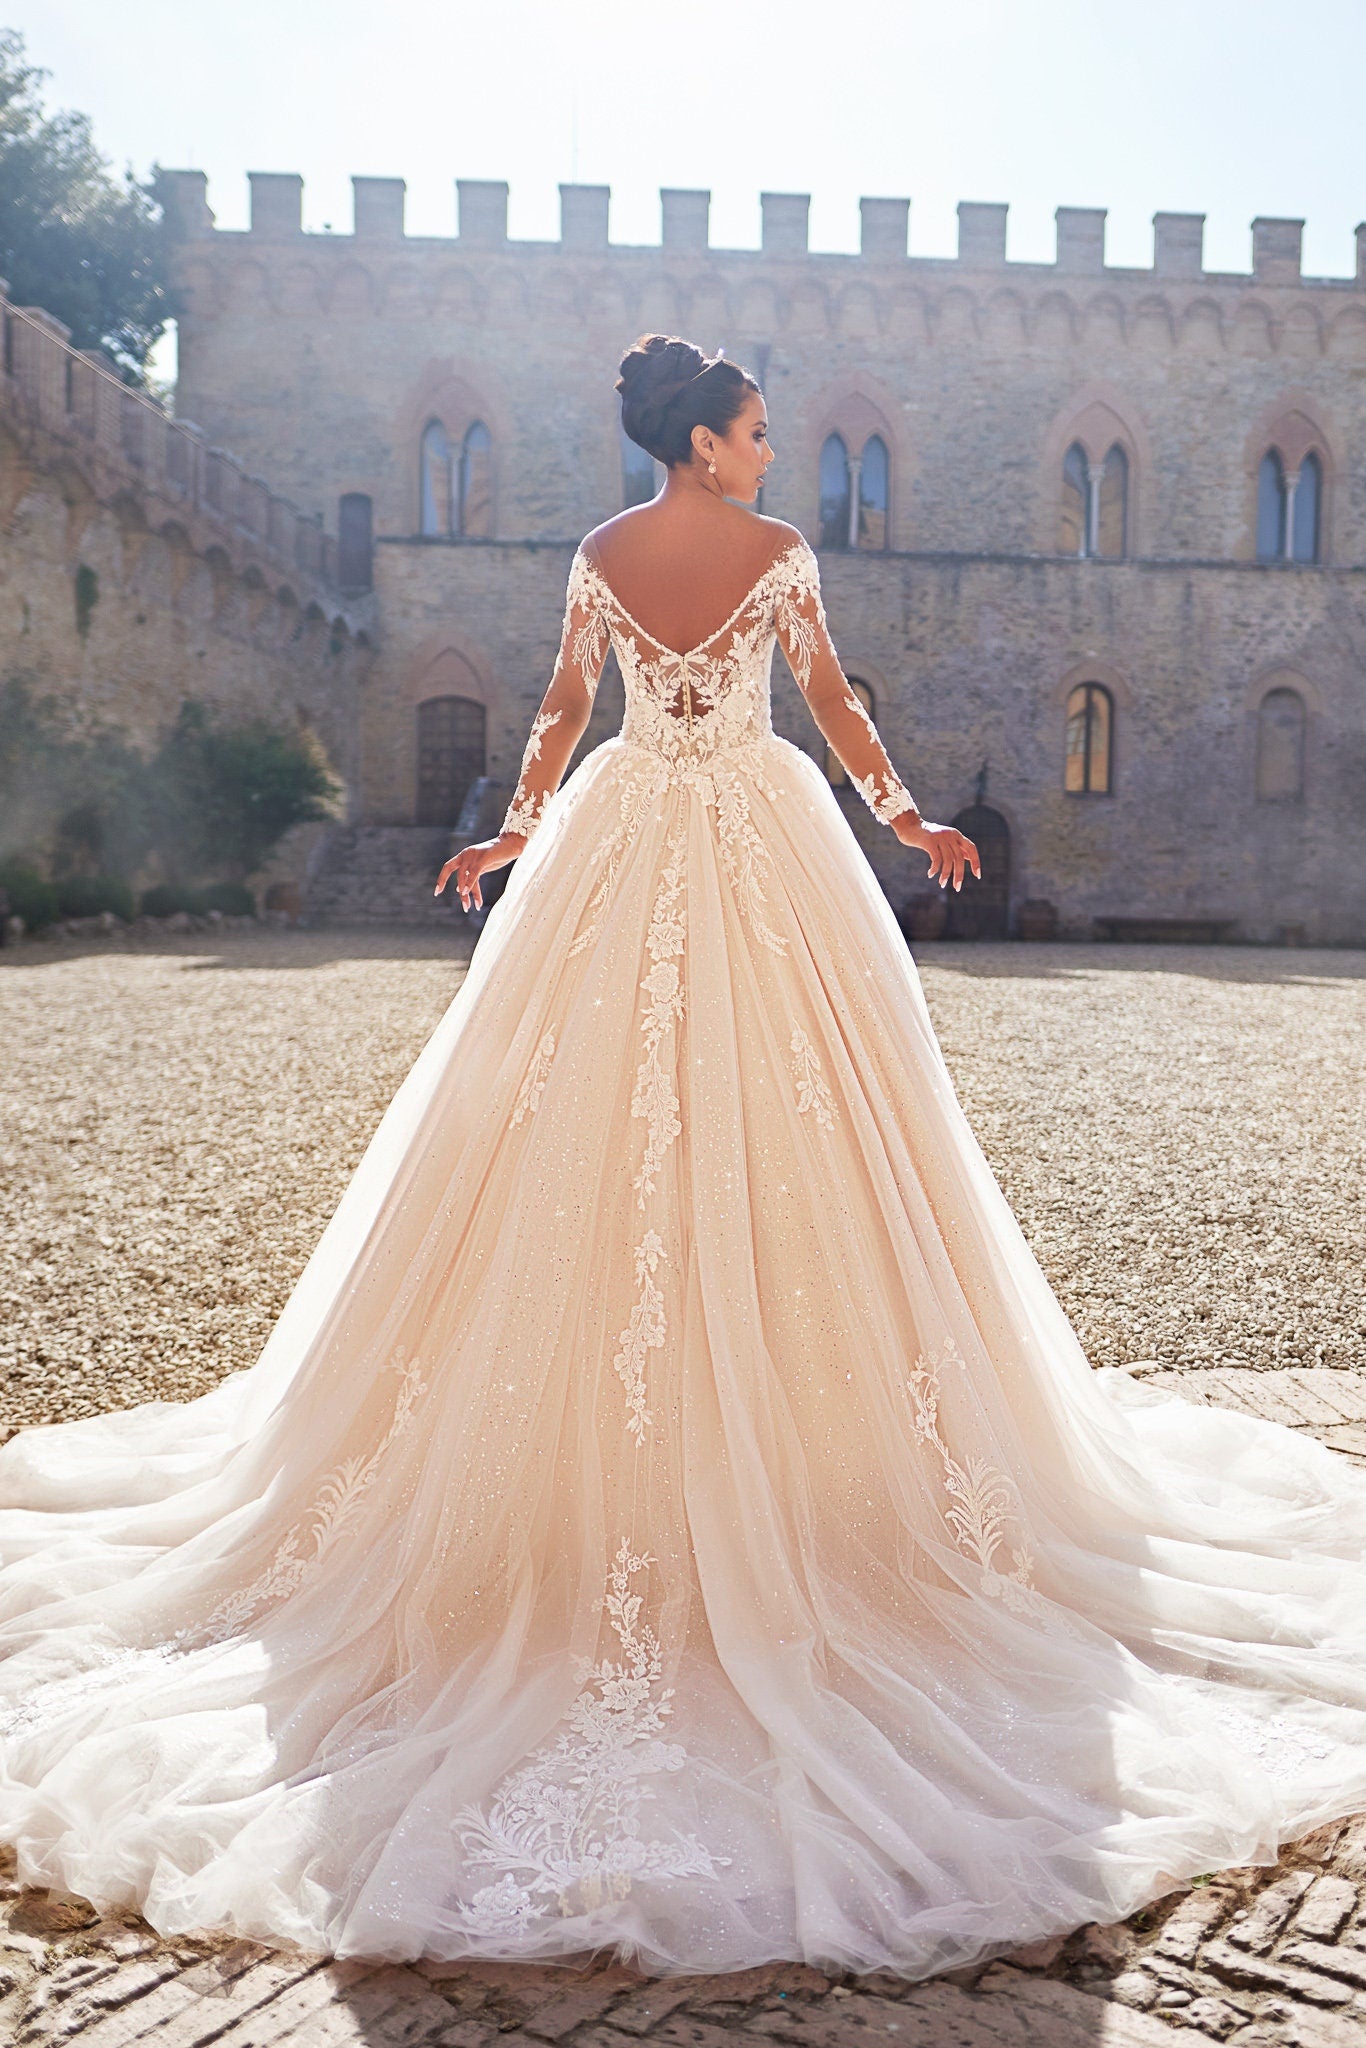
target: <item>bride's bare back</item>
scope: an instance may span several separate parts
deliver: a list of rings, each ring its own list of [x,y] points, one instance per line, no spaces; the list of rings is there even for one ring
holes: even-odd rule
[[[670,504],[667,492],[649,505],[629,509],[594,529],[585,539],[583,548],[622,606],[656,642],[681,655],[703,645],[737,611],[782,548],[801,538],[794,526],[727,503]]]

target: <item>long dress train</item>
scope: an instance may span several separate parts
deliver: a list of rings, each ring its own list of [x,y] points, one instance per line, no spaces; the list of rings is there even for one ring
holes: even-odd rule
[[[921,1976],[1087,1920],[1113,1921],[1190,1874],[1273,1858],[1279,1842],[1366,1803],[1366,1480],[1341,1457],[1276,1425],[1164,1398],[1088,1365],[962,1115],[893,916],[817,764],[772,732],[767,679],[775,640],[880,819],[908,802],[829,645],[812,551],[792,543],[708,643],[681,655],[650,640],[581,549],[571,571],[563,643],[510,815],[529,836],[456,995],[398,1091],[257,1362],[201,1398],[20,1432],[0,1454],[0,1837],[18,1846],[20,1878],[143,1912],[160,1931],[217,1930],[338,1955],[554,1958],[610,1945],[648,1970],[722,1972],[777,1957]],[[569,705],[590,702],[610,638],[626,681],[625,723],[557,788]]]

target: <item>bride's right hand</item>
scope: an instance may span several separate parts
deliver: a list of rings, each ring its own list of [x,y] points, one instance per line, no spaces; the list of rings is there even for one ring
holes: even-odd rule
[[[493,839],[473,843],[461,849],[443,865],[434,888],[434,896],[440,897],[454,874],[464,910],[469,912],[472,895],[475,908],[482,908],[482,895],[479,884],[481,875],[510,863],[524,850],[527,842],[523,835],[504,831]]]

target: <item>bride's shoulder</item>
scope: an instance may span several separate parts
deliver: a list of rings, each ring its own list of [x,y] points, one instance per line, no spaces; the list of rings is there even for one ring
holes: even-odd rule
[[[791,551],[808,548],[805,537],[796,527],[787,522],[764,515],[757,515],[764,528],[768,530],[772,546],[771,559],[775,563]]]

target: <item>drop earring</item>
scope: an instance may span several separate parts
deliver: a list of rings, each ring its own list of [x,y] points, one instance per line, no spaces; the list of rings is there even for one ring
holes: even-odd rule
[[[716,473],[716,465],[714,459],[709,461],[708,466],[709,473],[713,475]]]

